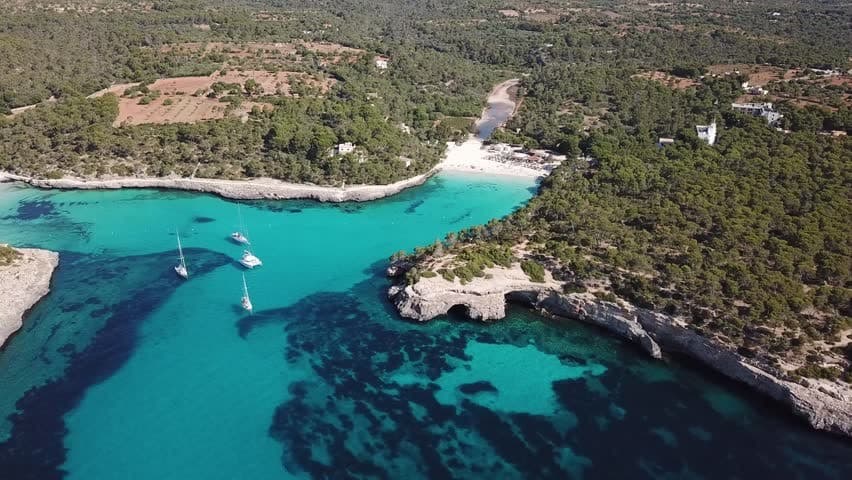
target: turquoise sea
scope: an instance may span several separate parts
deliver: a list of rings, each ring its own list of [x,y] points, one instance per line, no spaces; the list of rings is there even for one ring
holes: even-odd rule
[[[505,215],[524,203],[536,189],[528,180],[441,175],[422,186],[385,200],[364,204],[327,205],[309,202],[230,202],[211,196],[168,191],[41,191],[8,184],[0,185],[0,241],[61,251],[61,264],[54,277],[53,291],[31,311],[23,329],[0,351],[0,479],[79,480],[143,479],[422,478],[744,478],[852,478],[852,443],[812,431],[771,402],[682,360],[652,361],[633,347],[577,322],[554,322],[517,307],[506,320],[488,326],[450,317],[422,325],[401,320],[385,300],[385,260],[395,251],[429,243],[448,233]],[[262,267],[245,274],[256,310],[251,317],[240,310],[241,268],[235,261],[242,250],[226,238],[238,225],[238,204]],[[190,272],[188,282],[176,278],[176,228],[181,234]]]

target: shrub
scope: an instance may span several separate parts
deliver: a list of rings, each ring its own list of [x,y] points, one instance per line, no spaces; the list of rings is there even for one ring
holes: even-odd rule
[[[444,268],[442,268],[438,270],[438,272],[444,279],[448,281],[453,282],[455,278],[455,274],[449,270]]]
[[[542,265],[537,262],[530,260],[522,260],[521,263],[521,268],[533,282],[542,283],[544,282],[544,269]]]
[[[573,282],[571,283],[567,283],[563,285],[563,293],[569,294],[574,293],[582,293],[586,292],[586,288],[582,285]]]
[[[6,245],[0,245],[0,266],[4,266],[9,265],[16,259],[22,255],[18,251]]]
[[[831,366],[827,367],[811,363],[809,363],[804,366],[799,368],[794,371],[795,374],[805,377],[814,378],[834,380],[839,378],[843,372],[839,368]]]
[[[595,292],[594,295],[601,300],[613,303],[617,303],[617,297],[611,292]]]
[[[412,285],[416,283],[420,280],[420,274],[419,270],[415,267],[410,269],[405,275],[405,280],[408,285]]]

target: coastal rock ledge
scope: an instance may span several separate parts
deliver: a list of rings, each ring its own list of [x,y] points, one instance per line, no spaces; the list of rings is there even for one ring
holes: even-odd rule
[[[0,348],[11,335],[21,328],[24,315],[44,296],[49,292],[52,275],[59,262],[59,255],[55,252],[45,250],[21,248],[16,250],[20,255],[8,265],[0,266]]]
[[[72,178],[42,179],[0,171],[0,182],[23,182],[35,187],[45,189],[80,189],[84,190],[99,189],[144,188],[180,190],[213,194],[227,199],[244,200],[271,200],[308,199],[323,202],[365,202],[392,196],[406,189],[424,184],[441,166],[437,166],[428,172],[386,185],[353,185],[345,187],[338,187],[291,183],[269,178],[258,178],[239,180],[170,177],[122,177],[95,179]]]
[[[579,320],[602,327],[622,338],[636,343],[652,357],[660,359],[663,351],[687,355],[730,378],[745,384],[786,405],[815,428],[852,438],[852,390],[835,382],[823,380],[809,380],[810,385],[806,386],[779,378],[768,371],[753,364],[730,348],[694,332],[682,319],[626,304],[604,301],[588,293],[562,293],[561,285],[547,273],[544,283],[533,283],[516,264],[511,268],[498,267],[486,270],[487,275],[462,286],[457,280],[450,282],[440,276],[419,279],[414,285],[393,285],[388,292],[389,297],[403,317],[423,322],[445,314],[455,307],[460,308],[473,319],[484,321],[500,319],[506,315],[506,300],[525,304],[550,315]]]

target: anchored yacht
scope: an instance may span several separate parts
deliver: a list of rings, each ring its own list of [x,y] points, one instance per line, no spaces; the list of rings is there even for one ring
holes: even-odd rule
[[[176,232],[178,245],[179,257],[180,263],[174,267],[175,272],[182,278],[187,279],[188,277],[188,273],[185,258],[183,254],[182,247],[180,240],[179,234],[180,233]]]

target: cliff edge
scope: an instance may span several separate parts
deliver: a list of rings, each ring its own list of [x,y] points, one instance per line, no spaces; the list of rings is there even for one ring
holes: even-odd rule
[[[59,256],[57,252],[35,249],[11,249],[4,247],[8,252],[18,252],[9,254],[10,264],[0,265],[0,348],[11,335],[21,328],[24,315],[31,308],[44,296],[49,292],[52,275],[59,262]]]
[[[507,300],[524,303],[544,313],[588,322],[606,329],[620,337],[636,343],[653,358],[661,358],[663,351],[685,354],[730,378],[745,384],[786,405],[817,429],[852,437],[852,388],[844,384],[825,380],[808,380],[807,386],[780,378],[781,373],[752,363],[729,347],[692,331],[683,319],[636,307],[623,302],[615,303],[602,300],[589,293],[563,293],[561,285],[547,272],[544,282],[532,282],[516,263],[510,267],[488,268],[484,277],[478,277],[463,285],[457,279],[450,281],[440,276],[422,277],[410,285],[393,285],[387,294],[402,316],[423,322],[447,313],[454,307],[462,307],[471,318],[483,321],[499,319],[505,317]]]

